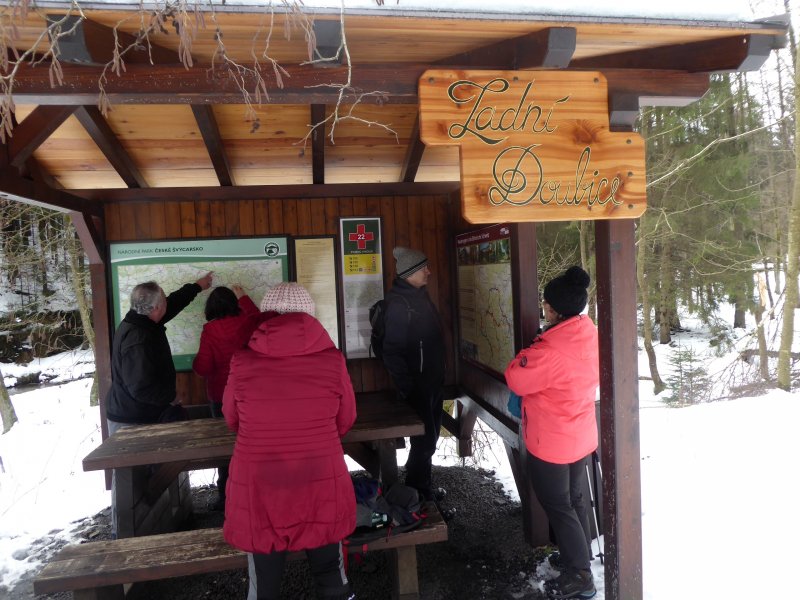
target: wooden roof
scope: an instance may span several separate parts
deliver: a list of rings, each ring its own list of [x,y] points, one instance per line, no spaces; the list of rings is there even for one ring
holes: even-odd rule
[[[284,37],[285,15],[275,14],[268,54],[287,70],[283,90],[276,85],[270,65],[265,71],[270,100],[254,107],[258,119],[248,118],[241,92],[226,70],[210,68],[216,47],[215,30],[221,30],[227,56],[242,65],[252,65],[252,50],[263,50],[271,15],[242,12],[203,14],[204,27],[196,21],[186,26],[198,27],[191,47],[192,69],[176,63],[180,39],[171,25],[149,37],[159,51],[152,66],[143,51],[129,57],[123,76],[109,75],[105,88],[113,107],[104,118],[97,109],[98,83],[114,29],[135,35],[140,26],[139,13],[116,10],[88,10],[79,42],[96,57],[94,65],[63,60],[64,85],[51,87],[47,65],[21,67],[13,86],[18,126],[8,145],[11,166],[28,176],[91,198],[134,198],[123,192],[153,188],[201,188],[324,183],[458,182],[458,157],[456,148],[423,148],[417,133],[417,79],[430,66],[512,69],[562,68],[599,70],[607,74],[611,111],[617,111],[617,124],[630,124],[640,104],[684,104],[701,96],[707,88],[709,72],[758,69],[773,48],[780,47],[786,27],[776,23],[738,23],[605,18],[595,22],[575,17],[458,16],[395,16],[387,13],[346,15],[345,30],[352,63],[352,85],[363,92],[380,91],[380,95],[364,98],[353,114],[364,121],[343,121],[337,125],[334,140],[300,142],[310,125],[336,106],[337,87],[312,87],[346,80],[346,67],[320,68],[301,64],[307,59],[307,45],[302,29],[290,23],[291,39]],[[32,12],[18,28],[17,51],[30,48],[46,26],[44,15]],[[0,188],[24,198],[27,188],[6,168]],[[337,15],[318,15],[316,21],[337,21]],[[247,76],[245,88],[254,84]]]

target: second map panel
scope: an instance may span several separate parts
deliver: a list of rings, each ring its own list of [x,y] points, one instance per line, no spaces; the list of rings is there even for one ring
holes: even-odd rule
[[[460,353],[463,358],[499,374],[503,373],[509,361],[514,358],[514,319],[512,285],[510,225],[500,224],[456,236],[456,243],[458,266],[458,290],[460,335]]]

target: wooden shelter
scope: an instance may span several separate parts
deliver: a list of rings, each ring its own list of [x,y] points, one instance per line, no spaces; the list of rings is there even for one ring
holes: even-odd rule
[[[470,366],[459,356],[454,235],[475,228],[460,216],[458,147],[424,145],[419,136],[418,79],[428,69],[600,71],[608,81],[608,113],[611,130],[630,131],[641,106],[680,106],[704,95],[712,73],[759,69],[772,50],[783,45],[785,22],[740,22],[456,12],[405,12],[400,5],[346,12],[343,23],[351,64],[306,65],[308,44],[299,26],[289,40],[282,35],[289,16],[253,7],[219,5],[192,22],[174,13],[148,37],[151,46],[125,54],[126,67],[119,77],[105,69],[116,38],[127,45],[141,29],[140,13],[133,7],[93,3],[60,49],[63,82],[52,86],[45,41],[36,48],[43,62],[20,64],[12,88],[17,126],[3,146],[0,197],[47,206],[71,213],[91,264],[97,366],[103,394],[109,389],[112,322],[109,307],[108,244],[117,241],[214,238],[284,234],[292,236],[337,235],[341,216],[378,216],[382,218],[383,250],[388,258],[394,244],[421,248],[431,259],[434,278],[429,288],[445,322],[451,357],[447,385],[464,398],[457,417],[445,421],[467,452],[474,419],[480,417],[503,437],[514,467],[519,465],[518,421],[506,412],[507,389],[502,379]],[[606,552],[606,593],[609,600],[642,598],[636,307],[633,218],[595,221],[601,368],[601,433]],[[516,348],[530,342],[539,325],[535,223],[513,225]],[[272,22],[269,56],[283,68],[280,86],[271,62],[261,59],[261,72],[268,94],[249,117],[242,90],[254,93],[252,48],[261,48]],[[389,389],[389,378],[376,359],[352,359],[348,365],[357,392]],[[18,37],[9,41],[19,53],[32,47],[48,26],[44,13],[16,17]],[[313,27],[319,46],[337,47],[340,14],[316,10]],[[186,404],[204,404],[206,395],[201,380],[188,371],[179,373],[179,395]],[[533,509],[525,511],[525,526],[531,542],[547,538]],[[332,120],[305,136],[336,109],[346,113],[359,98],[352,118],[338,121],[331,141]],[[112,109],[104,116],[98,108],[100,78]],[[516,478],[526,507],[533,495],[520,471]],[[181,29],[196,29],[191,47],[180,47]],[[387,260],[384,271],[387,288],[394,266]],[[57,2],[48,14],[64,15]],[[341,83],[351,81],[342,98]]]

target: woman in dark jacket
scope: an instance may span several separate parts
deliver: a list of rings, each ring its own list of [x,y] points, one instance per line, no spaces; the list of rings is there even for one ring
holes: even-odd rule
[[[506,369],[505,375],[508,387],[522,398],[522,427],[527,453],[527,470],[535,492],[548,517],[559,547],[560,576],[549,586],[550,597],[558,599],[576,598],[587,599],[594,597],[596,592],[591,571],[591,555],[587,500],[585,496],[588,456],[597,448],[598,440],[595,412],[596,393],[599,382],[598,331],[588,316],[580,314],[586,306],[589,276],[581,267],[574,266],[545,285],[542,306],[548,325],[529,347],[522,350]]]
[[[356,420],[355,397],[344,358],[314,315],[314,303],[305,289],[297,283],[280,283],[268,292],[261,305],[263,311],[275,311],[280,314],[259,324],[246,348],[235,353],[231,362],[229,379],[224,393],[223,412],[228,425],[237,434],[227,487],[224,538],[232,545],[249,553],[250,577],[249,600],[278,598],[282,572],[287,552],[305,550],[321,596],[329,600],[353,599],[344,569],[341,541],[355,529],[355,496],[340,440]]]
[[[193,372],[206,379],[206,389],[212,417],[222,418],[222,402],[224,389],[228,378],[231,358],[234,352],[244,347],[258,323],[260,311],[240,285],[235,285],[230,288],[223,286],[216,287],[210,294],[206,302],[205,317],[207,321],[202,330],[198,351],[193,362]],[[225,491],[228,474],[228,465],[218,467],[218,500],[210,507],[214,510],[224,510],[225,502]]]

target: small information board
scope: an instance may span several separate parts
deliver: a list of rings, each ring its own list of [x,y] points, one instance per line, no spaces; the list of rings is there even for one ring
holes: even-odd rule
[[[383,298],[383,278],[381,240],[381,225],[379,217],[340,218],[340,233],[344,311],[344,352],[347,358],[368,358],[371,329],[369,321],[369,309],[377,301]]]

